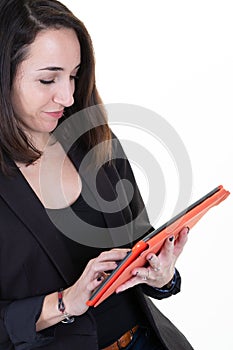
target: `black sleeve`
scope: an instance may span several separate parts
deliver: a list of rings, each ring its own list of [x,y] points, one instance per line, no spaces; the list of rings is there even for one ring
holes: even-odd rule
[[[43,331],[41,332],[36,332],[36,323],[40,315],[43,306],[44,296],[39,296],[10,302],[0,302],[1,308],[0,330],[2,327],[2,331],[0,337],[0,349],[1,347],[1,343],[5,342],[10,339],[11,343],[15,345],[20,350],[32,349],[35,347],[41,346],[50,343],[53,339],[53,334],[43,335]]]

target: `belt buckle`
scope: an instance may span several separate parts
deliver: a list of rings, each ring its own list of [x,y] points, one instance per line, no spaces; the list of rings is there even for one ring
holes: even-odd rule
[[[130,332],[130,342],[124,347],[122,347],[120,343],[120,339],[117,340],[117,343],[119,350],[126,349],[124,348],[128,347],[128,345],[132,342],[134,333],[133,333],[132,329],[128,332]]]

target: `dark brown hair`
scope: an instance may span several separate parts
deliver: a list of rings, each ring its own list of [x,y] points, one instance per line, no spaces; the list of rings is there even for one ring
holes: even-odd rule
[[[75,113],[91,106],[98,105],[102,103],[95,84],[95,63],[93,49],[91,39],[84,25],[66,6],[55,0],[1,0],[0,5],[0,167],[2,171],[7,172],[7,165],[4,159],[4,154],[6,154],[15,161],[30,164],[36,160],[41,156],[41,152],[32,145],[22,130],[19,122],[14,114],[11,99],[11,88],[19,65],[27,56],[29,45],[33,43],[38,33],[43,30],[50,29],[71,28],[75,30],[81,47],[81,66],[78,73],[79,78],[74,93],[74,104],[70,107],[65,109],[64,116],[61,121]],[[104,109],[100,107],[98,117],[101,125],[90,130],[84,135],[83,141],[88,149],[106,140],[110,140],[110,131]],[[103,142],[103,149],[95,156],[97,163],[103,161],[104,157],[110,152],[110,142]]]

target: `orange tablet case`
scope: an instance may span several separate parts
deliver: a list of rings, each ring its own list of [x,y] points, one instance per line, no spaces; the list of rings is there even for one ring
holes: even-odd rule
[[[112,272],[94,292],[91,297],[87,302],[87,305],[96,307],[98,305],[116,291],[117,287],[132,277],[131,271],[135,268],[143,266],[147,264],[146,255],[151,252],[158,253],[164,242],[167,238],[173,235],[176,239],[182,228],[187,227],[192,228],[209,209],[226,199],[230,192],[226,191],[221,185],[211,191],[194,203],[174,217],[159,228],[150,233],[137,243],[134,246],[124,259],[119,264],[116,269],[112,271]]]

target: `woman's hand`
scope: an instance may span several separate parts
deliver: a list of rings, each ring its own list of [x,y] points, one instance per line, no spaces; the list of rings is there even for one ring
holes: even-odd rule
[[[75,284],[63,291],[63,300],[65,307],[65,312],[73,316],[77,316],[81,315],[87,311],[88,307],[86,304],[92,293],[102,282],[106,275],[105,271],[111,271],[117,267],[117,261],[124,259],[129,249],[112,249],[112,250],[103,252],[96,258],[89,261],[82,274]],[[44,299],[42,310],[39,318],[36,323],[36,331],[38,332],[54,325],[61,321],[63,316],[59,310],[58,312],[58,298],[57,291],[46,296]]]
[[[166,240],[158,256],[156,254],[150,253],[146,256],[149,266],[147,267],[135,268],[132,272],[133,277],[129,280],[117,288],[116,293],[121,292],[136,285],[141,283],[145,283],[153,287],[161,288],[168,284],[172,279],[174,274],[176,262],[184,247],[188,239],[187,235],[190,229],[186,228],[183,228],[179,234],[178,238],[174,242],[174,236],[172,236]]]
[[[81,276],[74,285],[64,291],[63,295],[64,301],[66,308],[66,312],[72,315],[78,316],[86,312],[88,308],[86,304],[92,293],[102,282],[106,275],[105,271],[111,271],[117,267],[117,261],[124,259],[129,249],[111,249],[113,250],[103,252],[96,258],[89,261]]]

